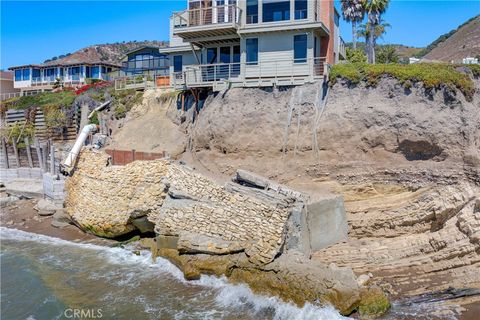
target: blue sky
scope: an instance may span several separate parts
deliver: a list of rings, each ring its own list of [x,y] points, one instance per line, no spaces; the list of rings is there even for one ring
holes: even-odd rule
[[[1,49],[0,68],[31,63],[40,63],[49,58],[77,50],[88,45],[136,40],[168,40],[168,18],[172,11],[185,9],[187,0],[167,1],[73,1],[7,1],[1,0]],[[440,35],[449,31],[480,12],[480,0],[448,1],[428,0],[424,1],[400,0],[392,0],[384,19],[392,25],[387,34],[380,43],[399,43],[412,46],[426,46]],[[342,21],[340,30],[345,41],[351,41],[351,26]],[[336,0],[338,9],[340,3]]]

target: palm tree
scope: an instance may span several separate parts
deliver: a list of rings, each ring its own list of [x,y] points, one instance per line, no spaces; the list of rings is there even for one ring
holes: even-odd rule
[[[376,30],[376,28],[379,24],[381,19],[381,15],[385,12],[389,4],[389,0],[363,0],[363,6],[368,15],[369,30],[370,29]],[[375,63],[375,32],[369,32],[368,36],[367,49],[368,63]]]
[[[353,49],[356,50],[357,27],[357,23],[362,21],[364,17],[365,10],[362,4],[362,0],[341,0],[343,18],[348,22],[352,22],[352,37]]]
[[[384,34],[386,33],[386,29],[391,27],[391,25],[383,20],[384,19],[380,19],[379,25],[375,26],[374,35],[374,46],[376,46],[376,43],[378,39],[382,39]],[[365,38],[366,48],[368,47],[368,42],[370,31],[370,23],[368,22],[365,24],[361,24],[358,29],[357,36],[360,38]]]

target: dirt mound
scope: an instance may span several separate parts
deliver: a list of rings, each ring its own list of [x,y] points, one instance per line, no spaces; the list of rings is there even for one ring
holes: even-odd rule
[[[136,151],[151,152],[160,152],[164,151],[169,155],[174,157],[184,152],[186,144],[186,135],[178,125],[175,119],[177,116],[176,101],[173,96],[168,93],[152,90],[145,93],[142,104],[134,106],[126,118],[118,124],[119,128],[113,128],[115,129],[112,139],[109,144],[109,148],[124,150],[128,150],[135,149]]]

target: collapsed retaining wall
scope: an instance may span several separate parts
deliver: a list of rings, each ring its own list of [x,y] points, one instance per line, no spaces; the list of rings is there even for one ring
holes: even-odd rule
[[[85,230],[104,237],[115,237],[135,230],[154,231],[158,235],[153,251],[169,259],[183,270],[186,278],[193,279],[203,272],[226,275],[234,281],[246,282],[259,292],[279,295],[283,298],[301,304],[307,301],[333,304],[346,315],[361,304],[361,290],[351,269],[313,263],[308,259],[313,245],[315,249],[345,239],[347,232],[346,218],[341,197],[311,201],[308,196],[247,172],[238,171],[235,181],[222,187],[188,168],[165,160],[137,161],[124,166],[108,166],[108,155],[83,148],[75,172],[66,182],[66,210],[74,222]],[[377,290],[377,295],[385,302],[384,294]],[[328,220],[337,214],[339,219]],[[326,241],[319,241],[325,235]]]

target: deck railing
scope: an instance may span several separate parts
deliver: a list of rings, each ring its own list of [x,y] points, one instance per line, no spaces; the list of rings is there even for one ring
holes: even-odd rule
[[[10,99],[15,97],[28,96],[32,96],[37,94],[41,91],[34,90],[32,91],[15,92],[11,93],[4,93],[0,94],[0,101],[2,101]]]
[[[346,58],[346,45],[343,39],[341,38],[343,37],[339,37],[339,52],[340,56],[344,57],[345,60]]]
[[[153,70],[157,70],[166,74],[168,74],[169,64],[168,59],[162,58],[150,58],[152,59],[147,59],[127,61],[122,62],[122,69],[126,72],[136,71]]]
[[[292,84],[296,80],[309,78],[314,79],[322,76],[328,72],[325,56],[318,58],[292,59],[265,61],[239,63],[196,65],[188,66],[181,72],[177,72],[173,74],[172,81],[174,87],[183,86],[194,86],[209,85],[216,82],[221,81],[239,82],[257,80],[269,80],[276,83],[280,80],[289,80]]]
[[[157,74],[159,75],[139,75],[127,76],[119,77],[115,79],[115,90],[136,89],[161,88],[167,88],[171,87],[170,82],[170,77],[167,75]]]
[[[203,7],[192,9],[188,9],[180,12],[174,13],[173,17],[174,29],[196,26],[199,26],[229,23],[240,24],[241,18],[241,10],[236,4],[229,4],[225,5]]]

